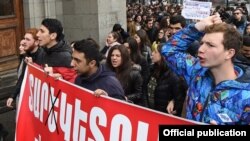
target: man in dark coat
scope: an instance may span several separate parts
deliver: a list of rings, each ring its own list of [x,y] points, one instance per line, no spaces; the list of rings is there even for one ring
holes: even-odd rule
[[[243,39],[243,45],[241,49],[240,53],[238,53],[234,60],[234,62],[236,65],[241,67],[245,73],[244,74],[241,78],[239,78],[241,81],[246,82],[249,80],[250,80],[250,36],[244,36]]]
[[[73,82],[74,82],[76,76],[76,72],[73,69],[70,64],[71,62],[71,58],[72,52],[71,48],[68,43],[64,40],[63,28],[61,24],[61,22],[56,19],[51,19],[47,18],[42,21],[41,25],[37,34],[39,42],[39,45],[44,48],[45,53],[42,57],[42,66],[45,67],[44,70],[53,76],[57,78],[60,77],[68,81]]]
[[[73,50],[72,59],[73,57],[71,64],[74,68],[78,74],[78,75],[75,80],[75,84],[81,86],[85,88],[94,91],[95,96],[106,95],[118,99],[125,100],[124,92],[122,87],[119,81],[116,77],[114,72],[112,72],[105,67],[104,65],[100,64],[101,56],[98,49],[98,45],[94,42],[90,40],[84,40],[78,41],[73,45]]]

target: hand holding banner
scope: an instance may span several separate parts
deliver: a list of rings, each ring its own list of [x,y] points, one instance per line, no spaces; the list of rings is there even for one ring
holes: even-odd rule
[[[31,65],[28,65],[22,87],[20,99],[21,99],[17,120],[16,135],[16,141],[47,141],[64,140],[69,141],[102,140],[118,140],[149,141],[158,140],[158,127],[160,124],[183,125],[193,125],[198,123],[191,121],[154,111],[122,101],[108,97],[103,97],[99,98],[94,96],[92,91],[76,86],[63,80],[56,80],[53,78],[44,74],[41,70]]]

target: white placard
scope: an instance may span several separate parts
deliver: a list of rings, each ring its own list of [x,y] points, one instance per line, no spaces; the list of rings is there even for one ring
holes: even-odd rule
[[[187,19],[202,19],[207,17],[210,16],[210,11],[212,6],[212,2],[203,2],[187,0],[185,0],[183,1],[183,5],[182,16],[183,16]]]

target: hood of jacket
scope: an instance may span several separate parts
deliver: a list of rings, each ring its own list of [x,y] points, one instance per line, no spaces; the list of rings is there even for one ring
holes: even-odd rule
[[[238,90],[245,90],[250,91],[250,81],[249,76],[250,72],[249,67],[247,68],[245,68],[245,71],[242,67],[236,66],[235,65],[235,70],[238,74],[238,78],[235,80],[230,80],[224,81],[218,84],[216,89],[219,90],[231,89]]]
[[[100,64],[100,65],[96,72],[93,74],[89,76],[80,76],[82,81],[85,83],[86,82],[91,82],[95,81],[96,78],[100,79],[100,78],[108,76],[115,76],[115,73],[113,72],[109,69],[108,69],[106,65]]]
[[[57,44],[50,48],[44,47],[44,51],[48,54],[50,54],[54,52],[67,52],[72,53],[72,49],[70,48],[68,44],[65,40],[62,40],[57,43]]]

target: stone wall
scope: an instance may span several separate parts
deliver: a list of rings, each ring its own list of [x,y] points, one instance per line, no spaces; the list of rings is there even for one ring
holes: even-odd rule
[[[104,46],[105,41],[107,34],[111,31],[114,24],[119,22],[125,30],[127,26],[126,23],[126,0],[23,0],[24,8],[24,14],[25,28],[34,27],[39,27],[42,19],[50,17],[51,18],[56,18],[60,20],[64,26],[66,38],[69,41],[79,40],[85,38],[90,37],[94,39],[99,43],[101,47]]]

